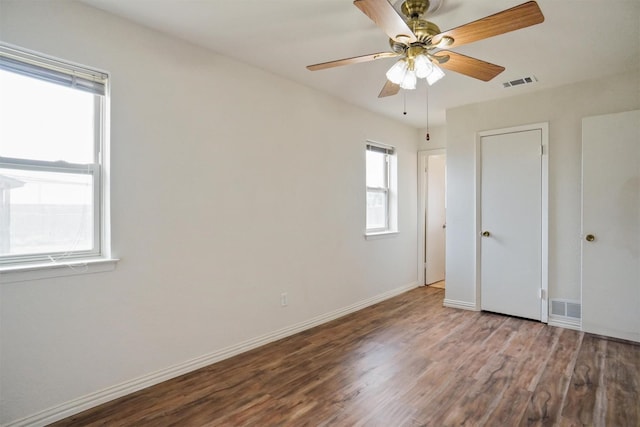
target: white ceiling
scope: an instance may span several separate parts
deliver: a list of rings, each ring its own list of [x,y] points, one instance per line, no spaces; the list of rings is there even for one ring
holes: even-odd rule
[[[330,94],[351,103],[405,122],[416,127],[426,127],[427,114],[426,85],[422,79],[416,91],[402,91],[396,96],[380,99],[376,97],[385,81],[385,72],[393,64],[394,58],[312,72],[305,69],[306,65],[389,50],[387,36],[348,0],[83,0],[85,3],[131,20]],[[541,24],[456,48],[457,52],[504,66],[507,70],[488,83],[445,70],[447,76],[429,89],[429,124],[443,124],[446,109],[471,103],[511,96],[585,80],[616,74],[640,68],[640,0],[537,0],[546,20]],[[443,0],[442,6],[429,18],[443,31],[523,3],[526,0]],[[540,81],[534,84],[504,89],[501,82],[533,75]],[[403,115],[405,101],[407,114]]]

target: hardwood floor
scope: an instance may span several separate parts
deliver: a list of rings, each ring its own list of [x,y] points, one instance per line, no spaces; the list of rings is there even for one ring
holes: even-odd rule
[[[446,282],[444,281],[446,280],[443,280],[429,285],[428,286],[432,288],[445,289]]]
[[[109,425],[116,426],[448,426],[640,426],[640,346],[506,316],[452,309],[442,307],[444,290],[422,287],[345,317],[108,403],[53,424],[57,426]]]

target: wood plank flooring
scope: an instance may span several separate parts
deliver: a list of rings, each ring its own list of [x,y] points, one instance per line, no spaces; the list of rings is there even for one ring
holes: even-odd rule
[[[640,426],[640,346],[512,317],[442,307],[444,290],[421,287],[353,314],[97,407],[53,424],[59,426],[432,426]]]
[[[446,284],[445,280],[441,280],[443,281],[436,282],[432,284],[428,285],[431,288],[445,289],[446,285]]]

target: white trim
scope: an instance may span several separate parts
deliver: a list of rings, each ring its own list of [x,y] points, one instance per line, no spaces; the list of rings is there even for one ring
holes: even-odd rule
[[[476,132],[475,169],[475,183],[476,187],[475,196],[475,217],[476,255],[475,270],[476,284],[475,288],[476,294],[475,301],[478,310],[481,306],[480,252],[481,240],[480,234],[481,228],[481,157],[480,153],[481,138],[486,136],[537,130],[541,130],[541,143],[542,147],[541,162],[541,227],[542,231],[541,242],[541,286],[542,290],[541,303],[541,322],[547,323],[549,318],[548,278],[549,244],[548,240],[549,230],[549,207],[548,203],[549,197],[549,126],[548,122],[537,123],[507,128]]]
[[[426,233],[426,226],[425,222],[427,205],[426,201],[427,177],[427,158],[432,155],[446,155],[446,149],[434,149],[430,150],[424,150],[418,151],[418,181],[417,185],[418,213],[417,217],[418,221],[417,227],[418,231],[417,239],[418,245],[417,261],[418,269],[417,276],[419,284],[425,285],[425,255]]]
[[[444,308],[445,307],[475,311],[480,311],[479,307],[477,307],[475,302],[460,301],[456,300],[448,299],[445,298],[443,304]]]
[[[474,197],[475,217],[475,221],[473,233],[474,236],[478,236],[481,231],[481,157],[481,143],[480,145],[481,136],[476,132],[475,151],[475,161],[474,165],[475,189]],[[474,297],[476,310],[481,311],[481,277],[480,264],[481,242],[480,238],[476,238],[475,245],[475,263],[474,267],[475,271],[475,280]]]
[[[608,327],[604,327],[600,325],[595,324],[592,322],[586,322],[586,325],[583,331],[593,334],[609,337],[616,339],[620,339],[637,343],[640,343],[640,333],[625,330],[617,324],[615,328]]]
[[[382,232],[371,232],[365,233],[364,237],[365,237],[366,240],[375,240],[387,238],[395,237],[400,233],[397,231],[384,231]]]
[[[417,283],[413,282],[353,304],[290,326],[225,348],[140,377],[104,389],[61,404],[37,413],[12,422],[3,427],[20,427],[24,426],[37,427],[46,425],[115,399],[157,384],[256,348],[336,319],[398,295],[418,287]]]
[[[542,281],[541,310],[541,322],[548,323],[549,307],[549,294],[548,290],[549,272],[549,171],[549,126],[548,122],[538,124],[541,130],[541,142],[542,146],[541,161],[542,174],[541,179],[542,198],[541,203],[541,230],[542,234],[541,239],[541,254],[542,268],[541,277]]]
[[[106,259],[94,259],[69,260],[62,262],[27,264],[0,267],[0,284],[35,280],[58,277],[62,277],[85,274],[89,274],[110,271],[114,270],[119,260],[110,258]]]
[[[581,323],[580,319],[571,319],[566,317],[560,316],[549,315],[548,321],[548,325],[558,327],[580,331],[582,330]]]

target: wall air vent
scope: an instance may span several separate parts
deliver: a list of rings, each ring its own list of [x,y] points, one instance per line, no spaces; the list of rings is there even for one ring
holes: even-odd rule
[[[534,83],[538,81],[538,80],[535,76],[531,75],[531,76],[524,77],[505,82],[502,83],[503,87],[506,88],[517,86]]]
[[[555,316],[559,316],[577,319],[581,319],[581,303],[574,301],[553,299],[555,300],[551,300],[551,314]]]

